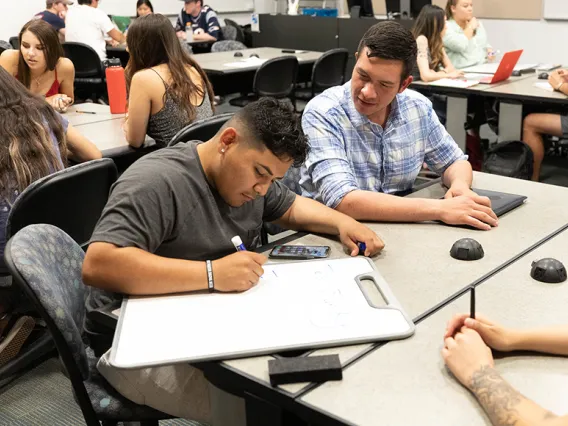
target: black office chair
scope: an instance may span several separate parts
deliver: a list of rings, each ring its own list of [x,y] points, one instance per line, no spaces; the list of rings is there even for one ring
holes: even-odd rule
[[[169,147],[173,146],[181,142],[186,142],[194,140],[202,141],[206,141],[212,138],[219,130],[233,115],[233,113],[227,113],[218,115],[192,123],[179,131],[168,144]]]
[[[83,324],[85,317],[85,299],[87,295],[87,287],[83,284],[81,272],[85,253],[74,240],[57,227],[45,224],[35,224],[22,229],[6,245],[5,260],[15,282],[32,302],[47,326],[72,385],[75,397],[88,426],[101,426],[101,420],[105,426],[116,425],[120,422],[137,421],[144,425],[159,425],[159,420],[173,418],[149,407],[136,404],[123,397],[102,377],[96,368],[97,360],[91,350],[87,349],[83,341]]]
[[[225,25],[228,26],[234,27],[236,30],[236,36],[235,40],[241,42],[241,43],[245,43],[245,35],[242,27],[234,21],[230,19],[225,19]]]
[[[93,48],[83,43],[71,42],[66,42],[62,44],[66,57],[73,62],[75,69],[75,76],[74,85],[76,91],[82,91],[89,94],[95,101],[106,93],[105,80],[105,76],[101,61],[99,56]]]
[[[6,50],[8,50],[12,49],[12,46],[7,42],[3,40],[0,40],[0,54]]]
[[[20,48],[19,43],[19,36],[14,36],[9,38],[9,42],[12,47],[12,48],[17,50]]]
[[[312,99],[318,94],[329,88],[344,84],[346,80],[346,69],[349,53],[347,49],[341,48],[330,50],[324,53],[315,63],[312,70],[311,88],[305,89],[297,89],[295,95],[297,99],[308,100]]]
[[[76,165],[47,176],[34,182],[22,192],[13,205],[8,218],[6,233],[7,239],[26,226],[37,223],[46,223],[57,226],[65,231],[81,246],[86,249],[96,224],[108,199],[110,188],[117,179],[117,171],[114,163],[111,159],[105,158]]]
[[[298,59],[294,56],[282,56],[264,62],[256,72],[253,83],[253,95],[242,96],[237,98],[232,99],[228,102],[234,106],[243,107],[261,97],[269,96],[279,99],[289,98],[294,106],[295,111],[296,107],[294,92],[296,85],[298,70]]]

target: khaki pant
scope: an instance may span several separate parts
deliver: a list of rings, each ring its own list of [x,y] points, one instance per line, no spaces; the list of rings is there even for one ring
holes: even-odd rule
[[[167,366],[128,370],[115,368],[108,362],[110,355],[110,349],[100,359],[97,364],[97,368],[104,378],[122,395],[128,399],[140,405],[145,405],[173,416],[209,424],[213,424],[212,413],[212,407],[209,382],[205,378],[202,372],[186,363]]]

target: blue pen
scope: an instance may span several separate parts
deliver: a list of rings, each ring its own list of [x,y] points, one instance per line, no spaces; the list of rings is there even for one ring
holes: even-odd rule
[[[242,241],[242,239],[237,235],[231,239],[231,241],[237,251],[246,251],[246,248]]]
[[[357,245],[359,249],[359,253],[360,255],[364,255],[366,248],[366,244],[363,242],[358,242]]]

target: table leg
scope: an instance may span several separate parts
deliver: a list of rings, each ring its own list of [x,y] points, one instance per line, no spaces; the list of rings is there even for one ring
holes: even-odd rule
[[[522,128],[522,120],[523,104],[500,102],[499,121],[499,142],[521,140],[522,134],[521,130]]]
[[[247,426],[245,402],[243,398],[240,398],[222,390],[210,383],[209,384],[209,392],[211,404],[212,425],[239,426]]]
[[[455,141],[461,150],[465,152],[466,146],[466,137],[465,124],[467,120],[467,113],[468,103],[467,98],[461,97],[447,96],[446,127],[448,132]]]

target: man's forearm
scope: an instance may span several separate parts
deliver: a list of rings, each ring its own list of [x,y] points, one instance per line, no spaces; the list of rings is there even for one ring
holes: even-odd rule
[[[379,221],[390,222],[414,222],[440,219],[440,200],[435,200],[400,197],[371,191],[355,190],[346,195],[336,209],[341,212],[357,220]]]
[[[83,279],[86,284],[108,291],[132,295],[153,295],[179,293],[207,289],[207,283],[205,262],[199,262],[176,259],[164,258],[134,247],[118,248],[108,243],[95,243],[88,249],[83,267]]]
[[[512,350],[524,350],[568,356],[568,326],[562,324],[562,326],[543,328],[545,329],[536,329],[515,331],[515,337],[512,346]]]
[[[443,183],[449,188],[454,184],[462,184],[470,189],[472,184],[473,178],[473,174],[471,165],[468,161],[464,160],[460,160],[455,162],[449,167],[445,171],[442,176]]]
[[[319,202],[300,196],[296,196],[294,203],[286,213],[276,223],[289,229],[298,230],[304,230],[315,233],[320,233],[332,235],[339,235],[339,230],[338,226],[341,221],[353,220],[347,216],[327,207]]]
[[[499,373],[492,367],[488,366],[484,366],[473,374],[469,388],[478,400],[491,420],[493,426],[532,426],[545,425],[549,422],[557,417],[552,413],[544,409],[532,401],[526,398],[501,377]]]

